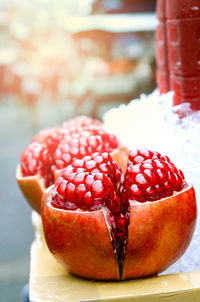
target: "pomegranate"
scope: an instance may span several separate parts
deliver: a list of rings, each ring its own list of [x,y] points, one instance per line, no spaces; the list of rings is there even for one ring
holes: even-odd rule
[[[144,149],[130,151],[124,174],[121,168],[115,161],[108,152],[97,152],[72,161],[70,165],[61,170],[55,183],[46,190],[42,202],[42,219],[45,238],[50,251],[57,260],[71,273],[88,279],[105,280],[124,280],[151,276],[159,273],[171,265],[184,253],[190,242],[194,231],[197,214],[197,209],[194,188],[187,183],[181,170],[177,169],[167,156],[163,156],[159,153]]]
[[[110,152],[115,151],[115,157],[120,161],[124,161],[123,156],[119,154],[124,152],[124,148],[118,150],[119,144],[118,140],[115,135],[108,133],[104,130],[101,122],[82,115],[65,123],[60,127],[56,127],[40,131],[32,140],[29,146],[22,152],[21,157],[20,165],[17,169],[16,178],[21,189],[27,200],[33,209],[40,213],[41,200],[44,189],[48,187],[54,183],[55,175],[56,171],[61,169],[70,164],[75,158],[80,159],[97,151],[102,152]]]

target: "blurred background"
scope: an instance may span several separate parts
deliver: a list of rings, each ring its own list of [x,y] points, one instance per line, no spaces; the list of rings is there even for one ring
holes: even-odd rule
[[[77,115],[84,114],[100,119],[107,110],[138,97],[142,93],[149,93],[153,91],[156,85],[155,80],[155,41],[154,32],[156,25],[155,10],[156,0],[31,0],[0,0],[0,165],[1,169],[0,178],[1,187],[0,198],[0,301],[22,301],[21,294],[24,285],[28,282],[29,272],[29,251],[34,235],[31,223],[31,211],[26,203],[17,186],[15,179],[16,166],[19,161],[21,152],[29,143],[33,135],[44,127],[51,127]]]

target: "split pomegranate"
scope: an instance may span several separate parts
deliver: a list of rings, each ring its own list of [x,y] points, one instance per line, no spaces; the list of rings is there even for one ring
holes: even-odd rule
[[[29,203],[36,211],[40,212],[40,208],[42,193],[45,189],[54,183],[55,172],[71,164],[74,159],[80,159],[97,151],[102,152],[111,152],[119,147],[119,143],[115,135],[106,132],[103,128],[103,124],[99,121],[85,116],[80,116],[65,123],[60,127],[56,127],[40,131],[32,140],[29,146],[22,152],[21,157],[20,166],[17,170],[17,180],[21,189]]]
[[[21,167],[23,176],[40,175],[43,177],[45,183],[45,187],[52,185],[54,181],[54,173],[56,169],[60,169],[71,163],[74,158],[81,158],[86,155],[88,155],[96,151],[104,152],[105,151],[110,152],[118,147],[118,141],[115,136],[104,131],[101,122],[85,117],[80,117],[65,123],[61,128],[57,127],[50,129],[46,129],[38,133],[33,139],[31,144],[22,152],[21,159]]]
[[[74,161],[61,171],[54,185],[49,188],[44,196],[42,204],[42,219],[45,237],[48,246],[54,257],[72,273],[85,278],[101,280],[121,280],[146,277],[159,273],[177,260],[185,251],[191,239],[195,225],[197,212],[194,188],[187,184],[183,174],[170,160],[167,156],[163,156],[159,153],[144,149],[130,151],[125,175],[123,174],[121,168],[107,152],[97,152]]]

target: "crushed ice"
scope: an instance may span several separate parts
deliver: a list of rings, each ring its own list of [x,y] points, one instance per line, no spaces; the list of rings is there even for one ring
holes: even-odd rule
[[[149,149],[158,151],[169,156],[176,166],[182,170],[188,182],[192,183],[196,191],[197,203],[200,203],[200,111],[194,111],[190,109],[190,105],[187,103],[174,107],[172,105],[172,100],[173,96],[172,92],[160,96],[157,90],[147,96],[143,95],[138,99],[132,101],[127,105],[121,105],[117,108],[112,109],[105,113],[103,119],[106,129],[117,135],[122,143],[126,145],[130,148],[137,148],[144,147]],[[162,274],[184,272],[200,270],[200,217],[199,217],[191,244],[183,256],[173,265]],[[200,210],[198,205],[198,215]]]

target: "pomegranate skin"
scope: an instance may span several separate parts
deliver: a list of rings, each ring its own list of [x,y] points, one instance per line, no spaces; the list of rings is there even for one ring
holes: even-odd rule
[[[155,275],[166,269],[182,256],[190,243],[195,227],[197,216],[197,208],[194,188],[190,185],[185,189],[173,195],[173,196],[164,198],[158,201],[141,203],[137,202],[133,202],[130,206],[130,222],[129,227],[128,242],[125,256],[125,260],[123,270],[122,280],[141,278],[149,276]]]
[[[120,146],[111,153],[112,159],[114,159],[117,163],[122,169],[123,173],[125,173],[127,167],[128,157],[129,152],[127,147],[120,145],[122,146]]]
[[[31,208],[40,214],[41,212],[41,202],[43,194],[45,190],[44,182],[41,176],[40,175],[28,176],[23,176],[21,171],[21,167],[22,166],[18,165],[16,171],[16,179],[21,191]]]
[[[74,211],[64,210],[58,209],[51,206],[51,196],[49,195],[47,189],[42,201],[42,212],[41,214],[46,242],[51,252],[58,262],[64,266],[69,272],[75,275],[89,279],[102,280],[119,280],[118,266],[115,258],[114,251],[104,213],[102,209],[97,211],[90,212],[78,210]]]

